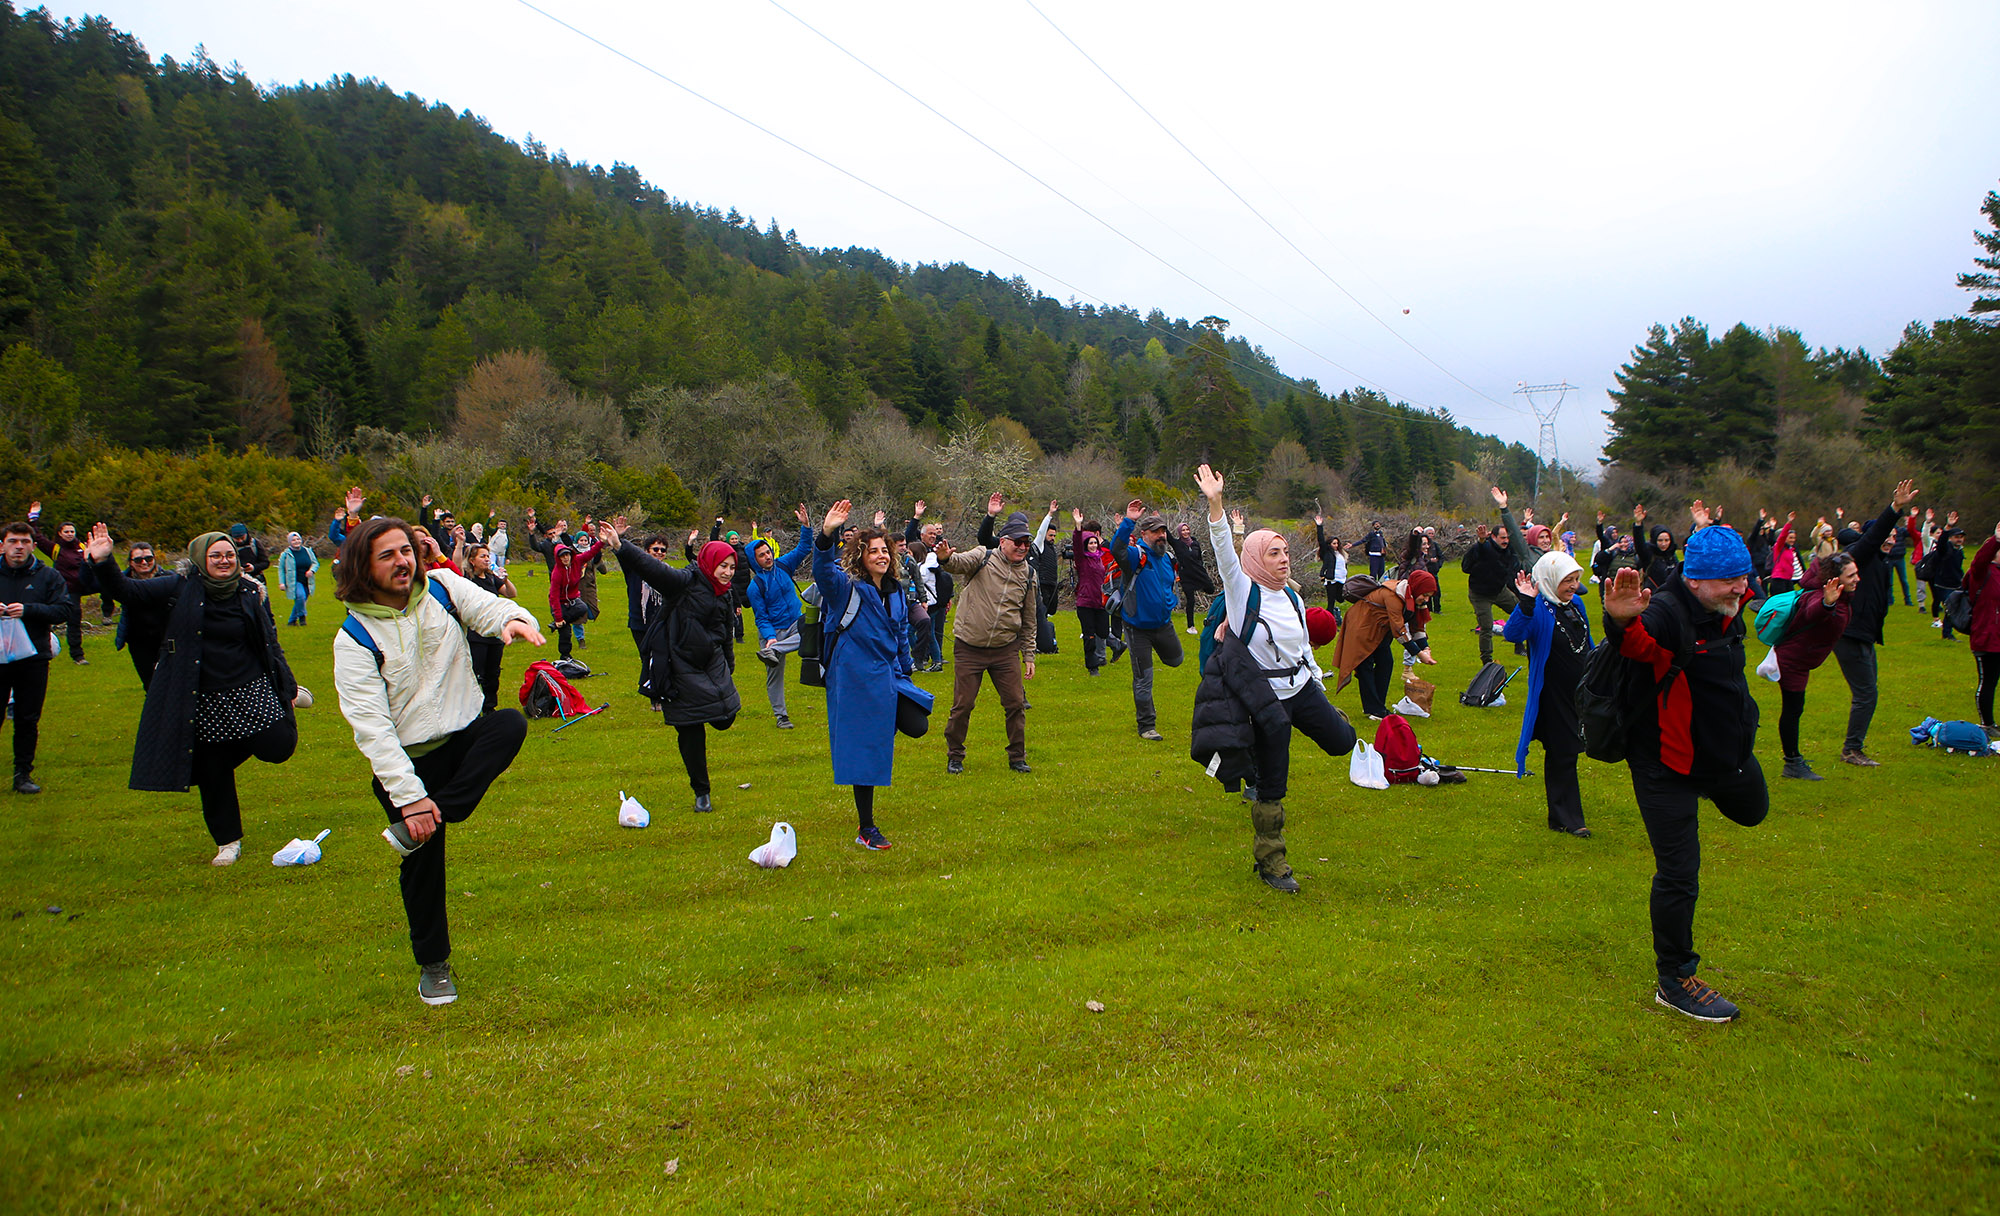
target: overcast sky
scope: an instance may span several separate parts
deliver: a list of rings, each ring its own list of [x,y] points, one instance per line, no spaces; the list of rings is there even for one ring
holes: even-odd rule
[[[1025,278],[1053,296],[1223,317],[1291,374],[1335,391],[1362,382],[1533,446],[1537,432],[1515,385],[1570,381],[1559,430],[1564,459],[1595,462],[1614,373],[1649,326],[1693,314],[1719,333],[1733,322],[1798,328],[1810,344],[1888,351],[1907,322],[1962,313],[1981,200],[2000,182],[2000,141],[1987,106],[2000,53],[2000,3],[1391,4],[990,1],[976,5],[878,1],[535,0],[542,9],[854,175],[846,177],[511,0],[114,0],[48,6],[58,17],[101,12],[160,57],[188,58],[197,45],[263,84],[318,82],[349,72],[482,116],[500,133],[595,163],[627,162],[673,196],[778,221],[809,245],[874,247],[903,262],[958,261]],[[1061,199],[807,29],[802,20],[1095,215]]]

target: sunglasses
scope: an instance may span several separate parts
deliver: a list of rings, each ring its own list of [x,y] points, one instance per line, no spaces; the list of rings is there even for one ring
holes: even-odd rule
[[[150,555],[133,555],[130,560],[134,564],[148,564],[153,563],[155,559]]]
[[[654,555],[665,556],[670,552],[665,546],[654,546],[649,548],[648,552]]]

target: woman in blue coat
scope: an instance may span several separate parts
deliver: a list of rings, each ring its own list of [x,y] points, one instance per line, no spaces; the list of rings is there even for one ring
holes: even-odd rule
[[[1558,549],[1539,558],[1530,573],[1516,574],[1517,603],[1502,632],[1507,641],[1528,643],[1529,682],[1517,752],[1517,774],[1524,776],[1530,740],[1540,739],[1544,749],[1544,775],[1549,829],[1585,838],[1591,835],[1584,818],[1577,772],[1583,737],[1574,697],[1594,646],[1582,601],[1582,571],[1575,559]]]
[[[908,617],[905,593],[891,572],[893,561],[889,540],[879,528],[856,529],[837,561],[834,550],[852,508],[846,499],[830,507],[813,546],[813,575],[821,596],[821,659],[824,669],[834,783],[852,786],[859,825],[857,843],[877,851],[891,847],[873,820],[874,787],[891,785],[894,741],[897,731],[919,738],[927,729],[931,695],[910,683],[913,662],[908,646]]]

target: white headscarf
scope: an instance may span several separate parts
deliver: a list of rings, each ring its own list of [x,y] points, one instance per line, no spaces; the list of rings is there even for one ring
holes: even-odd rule
[[[1539,595],[1554,605],[1562,603],[1558,596],[1558,590],[1563,580],[1571,574],[1581,572],[1581,566],[1572,556],[1558,549],[1543,556],[1534,565],[1531,576]]]

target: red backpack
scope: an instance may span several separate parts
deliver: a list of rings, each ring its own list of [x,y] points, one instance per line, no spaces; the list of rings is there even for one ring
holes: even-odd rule
[[[576,715],[589,713],[590,707],[587,700],[550,661],[536,661],[525,671],[519,696],[526,716],[530,718],[560,717],[566,720]]]
[[[1391,784],[1403,784],[1416,783],[1421,769],[1421,752],[1410,724],[1403,716],[1392,713],[1385,717],[1377,729],[1373,747],[1381,754],[1387,779]]]

